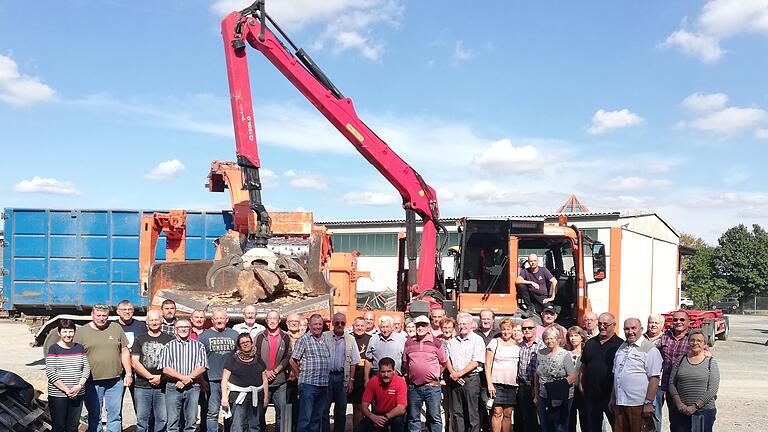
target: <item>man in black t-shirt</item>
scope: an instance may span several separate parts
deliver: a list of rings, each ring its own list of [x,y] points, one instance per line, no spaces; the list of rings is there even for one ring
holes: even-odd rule
[[[150,425],[154,419],[155,430],[164,430],[167,420],[163,377],[162,370],[158,368],[162,350],[165,344],[174,338],[170,335],[161,332],[162,315],[158,310],[151,310],[147,313],[146,324],[147,333],[136,336],[131,350],[133,368],[136,373],[134,401],[137,417],[136,432],[151,431]]]
[[[550,272],[547,268],[539,266],[538,256],[535,254],[530,254],[528,258],[529,268],[521,270],[516,281],[518,299],[522,300],[525,308],[530,312],[534,312],[540,314],[545,304],[554,301],[557,293],[557,279]],[[549,283],[549,290],[547,286]]]
[[[623,340],[615,335],[615,317],[609,313],[602,313],[598,319],[599,335],[588,340],[584,346],[581,358],[581,366],[579,388],[583,395],[587,421],[586,430],[590,432],[602,432],[603,414],[607,416],[612,429],[615,417],[609,409],[610,396],[613,388],[613,367],[615,355]]]
[[[362,405],[362,397],[364,390],[364,380],[365,353],[372,336],[366,332],[367,324],[364,317],[356,317],[353,322],[353,334],[362,360],[357,365],[354,378],[352,391],[348,398],[353,407],[353,424],[358,425],[363,418]]]

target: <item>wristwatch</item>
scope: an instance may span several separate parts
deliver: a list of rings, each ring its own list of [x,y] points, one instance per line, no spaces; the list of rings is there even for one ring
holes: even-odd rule
[[[655,401],[654,400],[646,399],[644,402],[645,405],[654,405],[655,403]]]

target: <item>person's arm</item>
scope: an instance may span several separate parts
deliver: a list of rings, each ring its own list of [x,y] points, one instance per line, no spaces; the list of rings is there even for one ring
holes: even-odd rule
[[[300,373],[300,365],[298,361],[294,358],[292,357],[290,360],[290,366],[294,374],[298,377]]]
[[[269,384],[268,386],[266,371],[263,374],[263,391],[264,395],[263,400],[263,406],[265,410],[269,404]]]
[[[130,349],[126,346],[121,347],[121,361],[123,368],[125,372],[124,382],[124,386],[127,387],[131,385],[133,381],[133,374],[131,356]]]
[[[451,379],[456,381],[474,370],[478,367],[479,362],[472,360],[465,367],[459,371],[455,371],[451,375]]]
[[[289,338],[284,338],[286,339],[281,339],[285,346],[285,354],[273,371],[278,374],[281,373],[290,367],[290,359],[292,355],[292,351]]]
[[[585,366],[583,362],[583,352],[582,355],[582,363],[580,367],[580,370],[579,375],[582,379],[579,379],[578,388],[579,392],[583,394],[584,392],[584,376]]]
[[[386,413],[385,416],[388,420],[400,416],[404,415],[406,411],[406,406],[404,405],[396,405],[393,409]]]
[[[534,405],[538,406],[539,400],[539,379],[538,372],[537,370],[534,374],[533,381],[533,401]]]
[[[676,386],[676,377],[681,361],[677,361],[673,363],[669,378],[668,391],[672,398],[672,402],[678,410],[682,413],[684,413],[687,407],[682,401],[679,395],[678,390]]]
[[[350,367],[349,378],[347,385],[347,394],[351,393],[353,389],[355,378],[357,365],[353,363]]]
[[[696,404],[699,409],[707,404],[716,397],[719,387],[720,378],[719,369],[717,362],[713,359],[704,358],[707,362],[711,361],[711,364],[709,366],[709,371],[708,386],[706,391],[701,398],[697,400]]]
[[[229,402],[229,395],[228,382],[231,375],[231,371],[225,368],[224,368],[222,373],[221,386],[221,398],[220,402],[221,408],[225,411],[230,411]],[[269,385],[264,385],[265,389]]]
[[[493,384],[492,379],[492,370],[493,366],[494,354],[490,345],[495,342],[498,347],[498,342],[494,339],[489,345],[489,346],[486,350],[485,356],[486,356],[484,372],[486,379],[489,396],[492,398],[496,398],[496,390]]]
[[[50,355],[46,355],[45,360],[45,369],[47,378],[49,383],[50,383],[67,395],[69,395],[71,391],[69,387],[65,384],[59,376],[57,372],[57,361],[52,359]]]
[[[180,373],[173,368],[169,366],[167,366],[162,369],[164,375],[165,375],[179,382],[183,381],[182,380],[185,376]]]
[[[645,399],[647,401],[655,401],[656,394],[659,384],[660,380],[660,376],[654,376],[649,379],[649,383],[647,389]],[[643,404],[643,416],[649,416],[655,413],[655,404]]]
[[[543,300],[543,303],[547,303],[554,300],[556,296],[557,292],[557,280],[554,276],[549,279],[550,287],[550,291],[551,293],[549,297]]]
[[[363,385],[365,386],[369,382],[369,378],[371,370],[372,370],[372,366],[371,362],[367,359],[365,361],[364,368]],[[406,375],[407,365],[407,364],[404,360],[401,367],[403,371],[403,374]]]

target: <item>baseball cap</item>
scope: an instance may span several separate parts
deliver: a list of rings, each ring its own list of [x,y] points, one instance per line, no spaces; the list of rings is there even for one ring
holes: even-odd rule
[[[557,314],[559,314],[561,310],[561,307],[550,303],[549,303],[544,306],[542,313],[548,311]]]
[[[416,317],[413,322],[417,325],[420,324],[420,323],[429,325],[431,323],[430,322],[429,318],[424,315],[420,315]]]

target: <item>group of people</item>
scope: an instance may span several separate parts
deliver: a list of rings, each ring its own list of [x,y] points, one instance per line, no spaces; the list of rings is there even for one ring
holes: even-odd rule
[[[218,431],[221,417],[225,431],[265,431],[265,408],[272,403],[275,410],[275,431],[344,432],[348,404],[352,403],[354,431],[418,432],[425,425],[430,432],[573,431],[602,431],[605,416],[614,431],[661,431],[662,405],[666,402],[671,431],[711,431],[716,415],[715,401],[719,382],[718,364],[708,351],[704,334],[690,328],[686,311],[674,312],[671,328],[665,331],[660,315],[649,316],[645,330],[639,318],[624,321],[624,340],[616,335],[614,315],[586,313],[583,324],[566,329],[555,323],[559,309],[548,302],[541,311],[541,326],[528,318],[517,324],[507,317],[497,323],[492,310],[482,310],[477,323],[470,314],[460,313],[454,321],[441,309],[404,321],[400,314],[380,316],[377,323],[371,311],[349,323],[343,313],[334,314],[328,331],[320,314],[307,319],[293,313],[285,317],[287,331],[279,328],[283,317],[274,310],[266,315],[266,328],[256,322],[256,308],[248,305],[243,311],[244,322],[229,328],[226,309],[214,308],[208,329],[205,311],[194,311],[189,318],[177,318],[175,304],[167,299],[159,310],[149,310],[145,322],[133,319],[133,307],[127,300],[117,305],[118,320],[110,323],[107,305],[94,306],[90,323],[77,328],[71,320],[59,321],[60,341],[50,347],[46,357],[50,407],[54,431],[76,432],[83,403],[88,411],[88,432],[101,431],[101,410],[105,407],[108,432],[120,432],[123,395],[130,392],[137,418],[137,431]]]

